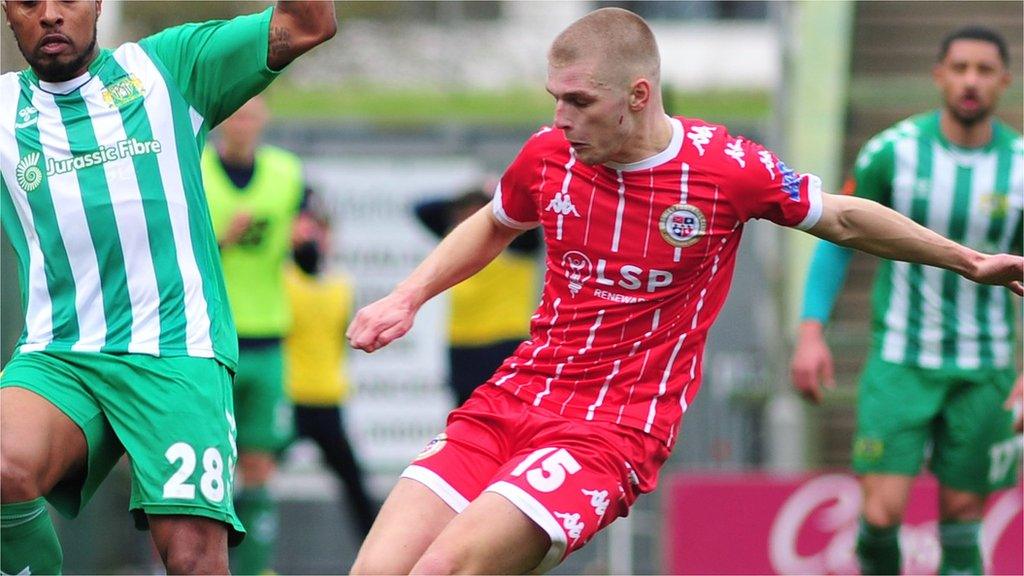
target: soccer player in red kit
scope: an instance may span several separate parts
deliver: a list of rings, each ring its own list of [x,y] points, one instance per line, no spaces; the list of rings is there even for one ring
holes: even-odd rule
[[[523,573],[549,570],[617,517],[626,515],[637,497],[656,488],[658,471],[677,439],[682,416],[698,391],[705,336],[726,298],[744,221],[760,217],[885,257],[905,259],[950,268],[973,280],[1008,286],[1020,294],[1024,260],[1009,255],[985,256],[952,243],[880,205],[859,198],[822,194],[819,178],[794,172],[770,151],[716,124],[665,115],[660,96],[660,61],[654,36],[642,18],[622,9],[605,8],[588,14],[561,33],[550,48],[547,89],[556,100],[554,127],[543,129],[530,138],[502,177],[491,205],[461,224],[393,293],[361,310],[347,332],[353,346],[371,353],[406,333],[423,302],[479,270],[524,229],[543,225],[547,246],[547,271],[541,303],[532,319],[531,336],[464,405],[450,414],[447,427],[408,467],[387,500],[352,569],[356,573]]]

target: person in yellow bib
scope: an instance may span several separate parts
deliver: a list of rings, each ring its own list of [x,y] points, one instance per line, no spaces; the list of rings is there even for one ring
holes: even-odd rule
[[[529,230],[512,241],[511,245],[481,271],[452,288],[448,329],[449,347],[449,385],[457,405],[462,405],[479,385],[485,382],[501,364],[529,336],[529,322],[538,297],[538,257],[542,244],[539,230]],[[453,199],[445,198],[424,201],[415,207],[415,213],[420,222],[440,239],[457,225],[491,201],[490,193],[483,191],[494,188],[485,184],[469,189]]]
[[[327,273],[322,270],[322,264],[329,245],[329,222],[324,218],[304,214],[295,225],[294,265],[287,268],[286,285],[293,316],[292,328],[284,340],[286,359],[286,388],[294,409],[296,437],[312,439],[319,447],[326,463],[341,481],[341,500],[346,502],[360,541],[367,535],[376,515],[377,507],[366,491],[363,472],[345,432],[344,423],[344,403],[352,390],[347,370],[345,330],[353,312],[354,302],[353,286],[347,277],[338,273]]]
[[[292,226],[308,197],[300,159],[288,151],[259,143],[269,116],[264,100],[254,97],[223,123],[218,144],[206,148],[200,161],[213,226],[220,249],[229,303],[238,330],[239,360],[233,388],[237,431],[239,485],[234,504],[251,537],[231,553],[232,573],[257,574],[271,569],[277,529],[277,508],[266,486],[276,467],[275,457],[286,445],[292,433],[291,412],[285,399],[283,386],[284,362],[281,342],[291,325],[291,314],[285,287],[285,266],[292,247]]]

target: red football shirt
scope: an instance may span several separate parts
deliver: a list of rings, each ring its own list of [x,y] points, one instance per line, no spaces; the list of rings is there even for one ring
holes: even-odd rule
[[[806,229],[816,224],[821,212],[820,179],[792,171],[771,152],[756,143],[728,133],[726,127],[688,118],[670,118],[674,133],[667,149],[645,160],[629,164],[586,165],[579,160],[561,131],[545,128],[530,138],[500,180],[492,206],[497,220],[516,229],[543,225],[547,249],[547,269],[541,302],[531,322],[531,335],[488,381],[512,393],[524,401],[571,418],[608,421],[648,432],[672,446],[683,414],[699,389],[705,336],[726,299],[744,221],[762,217],[782,225]]]

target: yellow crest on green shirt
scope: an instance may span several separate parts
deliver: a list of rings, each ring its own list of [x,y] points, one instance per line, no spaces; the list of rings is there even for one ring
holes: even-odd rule
[[[105,87],[101,93],[103,100],[109,108],[121,108],[130,103],[138,99],[143,97],[144,93],[142,82],[134,73],[120,79]]]

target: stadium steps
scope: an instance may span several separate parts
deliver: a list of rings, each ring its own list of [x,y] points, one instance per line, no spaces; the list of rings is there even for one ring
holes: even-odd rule
[[[843,157],[844,173],[848,173],[857,152],[868,138],[903,118],[935,107],[941,102],[929,76],[941,39],[950,31],[962,25],[979,24],[997,29],[1005,35],[1010,46],[1011,69],[1015,72],[1014,85],[1004,95],[998,115],[1020,131],[1024,123],[1020,69],[1024,58],[1024,32],[1021,27],[1024,16],[1024,3],[991,1],[961,2],[923,1],[919,2],[856,2],[852,45],[850,86]],[[812,411],[816,454],[814,464],[823,467],[843,468],[849,466],[851,441],[856,422],[855,417],[856,382],[870,343],[870,293],[877,259],[858,253],[852,260],[845,289],[837,304],[828,333],[834,356],[839,388],[820,409]]]

